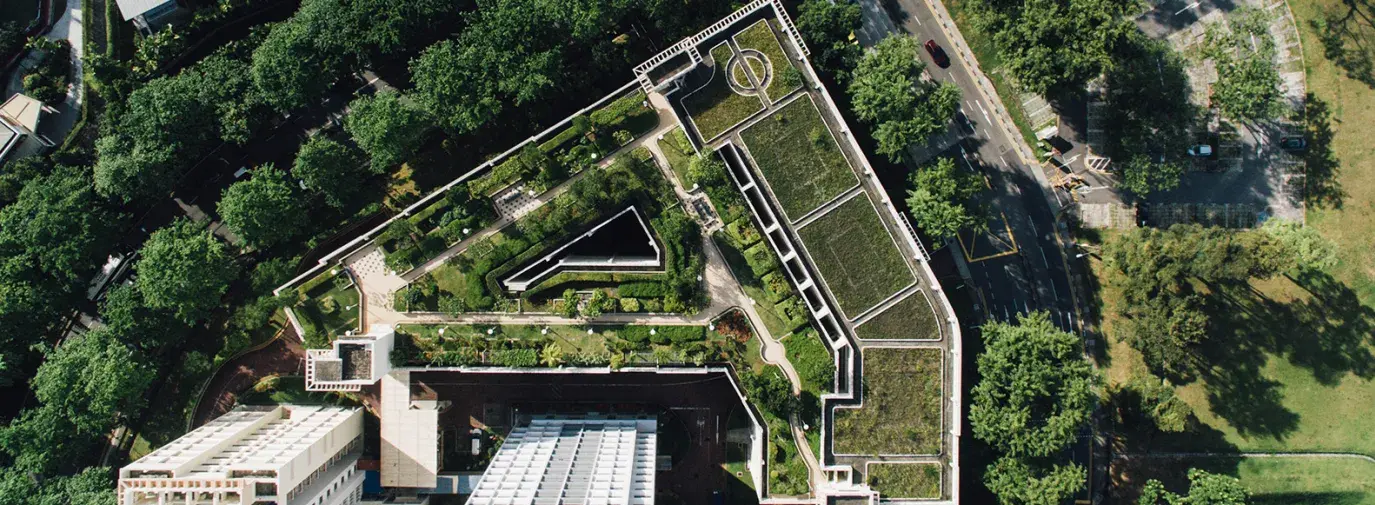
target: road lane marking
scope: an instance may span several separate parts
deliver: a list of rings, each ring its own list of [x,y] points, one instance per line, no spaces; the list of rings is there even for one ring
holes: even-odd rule
[[[1040,248],[1038,245],[1038,250],[1039,250],[1043,258],[1043,262],[1046,268],[1049,269],[1049,265],[1047,257],[1044,251],[1044,248]]]
[[[1196,1],[1173,13],[1177,16],[1186,11],[1200,6],[1200,2]]]

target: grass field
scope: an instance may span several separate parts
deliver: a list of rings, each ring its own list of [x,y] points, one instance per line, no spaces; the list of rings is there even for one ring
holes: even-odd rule
[[[914,281],[913,275],[866,195],[862,195],[851,199],[798,231],[800,237],[823,278],[846,315],[852,317],[868,310]]]
[[[942,350],[927,348],[868,348],[863,351],[864,381],[863,407],[856,409],[839,409],[835,412],[834,449],[836,453],[868,455],[887,454],[934,454],[940,452],[942,445]]]
[[[769,26],[769,20],[761,20],[734,35],[734,39],[741,49],[752,49],[757,50],[764,54],[768,60],[767,71],[772,77],[764,91],[770,101],[776,102],[789,93],[799,88],[799,86],[788,86],[782,82],[782,76],[785,68],[793,64],[787,56],[779,41]],[[764,80],[764,75],[756,72],[756,78]]]
[[[782,339],[789,362],[793,364],[801,378],[803,391],[811,393],[818,398],[823,394],[831,392],[834,381],[835,368],[833,359],[821,337],[814,329],[808,328]]]
[[[862,339],[925,339],[932,340],[941,338],[941,326],[934,309],[925,292],[921,291],[912,294],[855,328],[856,335]]]
[[[703,87],[685,97],[682,102],[699,134],[704,141],[710,141],[752,115],[764,109],[764,105],[758,96],[747,96],[739,94],[730,88],[727,65],[734,53],[729,45],[724,43],[712,49],[710,54],[714,63],[714,73],[710,82]]]
[[[937,464],[885,464],[869,463],[866,482],[884,498],[940,498],[942,467]]]
[[[298,319],[308,335],[317,334],[329,341],[349,330],[358,330],[360,296],[357,287],[350,283],[346,286],[337,285],[331,280],[320,285],[306,294],[306,298],[295,306]],[[336,279],[347,279],[347,274],[340,274]]]
[[[686,174],[691,161],[695,154],[683,130],[679,127],[673,129],[664,135],[663,140],[659,141],[658,145],[662,153],[666,157],[672,171],[679,182],[686,189],[691,189],[692,185],[687,183]]]
[[[1171,491],[1182,492],[1188,487],[1187,473],[1189,468],[1199,468],[1215,473],[1228,475],[1238,478],[1251,494],[1250,505],[1375,505],[1375,463],[1345,459],[1283,458],[1233,458],[1206,457],[1177,459],[1154,459],[1115,463],[1115,470],[1129,470],[1133,476],[1133,484],[1142,483],[1151,478],[1159,480]],[[1135,504],[1140,491],[1138,484],[1114,488],[1107,503],[1124,504]]]
[[[831,136],[810,97],[804,97],[791,103],[741,132],[741,137],[787,215],[792,219],[799,218],[859,183],[836,142]]]

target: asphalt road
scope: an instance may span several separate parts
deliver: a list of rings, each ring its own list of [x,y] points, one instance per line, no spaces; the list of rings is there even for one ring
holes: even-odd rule
[[[924,0],[861,0],[864,24],[859,36],[863,44],[870,45],[887,33],[902,31],[918,37],[920,41],[933,40],[949,54],[950,66],[940,69],[924,51],[922,55],[932,80],[955,83],[963,91],[961,114],[953,128],[957,135],[941,135],[919,153],[939,153],[963,158],[957,165],[984,174],[989,184],[987,204],[998,219],[992,226],[1004,237],[997,243],[973,244],[968,233],[964,234],[968,246],[956,244],[954,253],[964,255],[975,287],[980,311],[988,319],[1011,320],[1016,314],[1045,309],[1060,327],[1079,333],[1067,271],[1054,235],[1055,217],[1051,207],[1054,197],[1045,193],[1037,183],[1034,172],[1040,167],[1023,165],[1014,149],[1015,141],[995,123],[991,115],[996,108],[983,101],[969,63],[959,57]]]

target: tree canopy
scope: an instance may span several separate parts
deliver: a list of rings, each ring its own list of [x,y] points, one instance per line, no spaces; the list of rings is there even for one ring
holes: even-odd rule
[[[1197,468],[1191,468],[1188,473],[1190,484],[1187,495],[1181,495],[1168,491],[1160,481],[1154,479],[1148,480],[1138,501],[1138,505],[1246,505],[1249,498],[1246,488],[1235,478],[1223,475],[1213,474]]]
[[[1070,89],[1085,83],[1113,64],[1113,48],[1137,29],[1127,16],[1135,3],[1125,0],[979,0],[970,3],[976,25],[991,36],[1001,60],[1022,90],[1044,96],[1061,89]]]
[[[79,431],[90,434],[102,434],[113,426],[121,413],[137,412],[143,404],[144,392],[153,379],[153,371],[146,357],[126,345],[108,329],[100,328],[79,336],[70,337],[49,354],[32,381],[34,393],[46,408],[54,408],[71,421]]]
[[[1174,377],[1188,377],[1195,368],[1197,350],[1209,335],[1208,300],[1199,285],[1222,286],[1271,277],[1296,266],[1295,251],[1291,244],[1266,231],[1207,228],[1197,225],[1175,225],[1168,229],[1140,228],[1118,236],[1106,243],[1103,251],[1104,261],[1115,271],[1111,284],[1122,292],[1123,302],[1118,305],[1122,322],[1119,327],[1119,337],[1141,352],[1147,365],[1153,372]]]
[[[345,120],[345,129],[353,138],[356,143],[370,155],[372,171],[380,173],[407,160],[420,146],[431,123],[425,112],[412,104],[410,100],[392,90],[378,92],[375,96],[358,98],[350,104],[350,113]]]
[[[848,77],[848,73],[857,63],[862,52],[859,46],[850,42],[850,35],[859,31],[862,21],[860,5],[852,1],[806,0],[799,7],[799,14],[796,20],[797,29],[812,50],[811,60],[816,63],[818,68],[833,74],[843,83]]]
[[[255,169],[250,180],[236,182],[225,190],[219,205],[219,211],[226,225],[245,241],[259,247],[270,247],[299,233],[306,219],[302,201],[295,192],[285,173],[268,164]]]
[[[986,487],[997,496],[1001,505],[1062,505],[1084,487],[1087,477],[1087,471],[1083,467],[1076,464],[1063,465],[1035,466],[1015,457],[1003,456],[985,470],[984,481]]]
[[[922,79],[921,74],[925,66],[919,57],[919,47],[916,38],[898,35],[890,35],[876,45],[862,57],[850,77],[851,81],[848,88],[855,114],[862,120],[874,126],[873,134],[878,144],[877,152],[885,155],[894,161],[900,160],[908,146],[923,141],[932,134],[946,128],[958,108],[960,97],[960,88],[948,83],[938,84]]]
[[[1188,99],[1191,93],[1186,61],[1166,43],[1152,40],[1134,31],[1117,47],[1115,64],[1105,73],[1104,88],[1105,116],[1103,122],[1106,140],[1105,154],[1113,158],[1112,167],[1121,177],[1117,187],[1142,196],[1177,187],[1187,164],[1185,148],[1190,142],[1190,128],[1199,113]]]
[[[1079,430],[1088,420],[1097,399],[1094,390],[1098,377],[1082,354],[1082,346],[1077,336],[1055,328],[1044,311],[1019,317],[1016,324],[997,322],[987,324],[980,329],[987,349],[976,359],[981,381],[973,388],[969,417],[975,436],[1010,456],[1022,458],[1051,456],[1071,443]]]
[[[933,164],[921,168],[910,175],[907,202],[916,227],[933,237],[941,238],[953,236],[962,228],[978,224],[978,213],[972,198],[982,190],[982,179],[976,174],[958,169],[953,158],[941,157]]]
[[[237,274],[233,261],[224,244],[203,226],[186,219],[179,219],[168,226],[154,232],[140,249],[140,258],[136,266],[138,287],[150,308],[171,310],[185,323],[192,324],[208,315],[211,310],[219,306],[221,298]]]
[[[298,150],[291,173],[302,181],[308,189],[320,194],[330,206],[337,208],[345,206],[349,200],[355,196],[365,180],[370,174],[364,167],[363,161],[357,150],[324,135],[316,135],[307,140]]]

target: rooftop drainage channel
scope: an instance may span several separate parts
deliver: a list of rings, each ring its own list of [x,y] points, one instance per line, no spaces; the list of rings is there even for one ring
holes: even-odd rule
[[[647,268],[657,268],[662,266],[662,252],[648,226],[636,208],[632,206],[616,214],[546,255],[533,261],[501,282],[507,289],[513,291],[524,291],[562,270],[595,271],[643,271]]]

